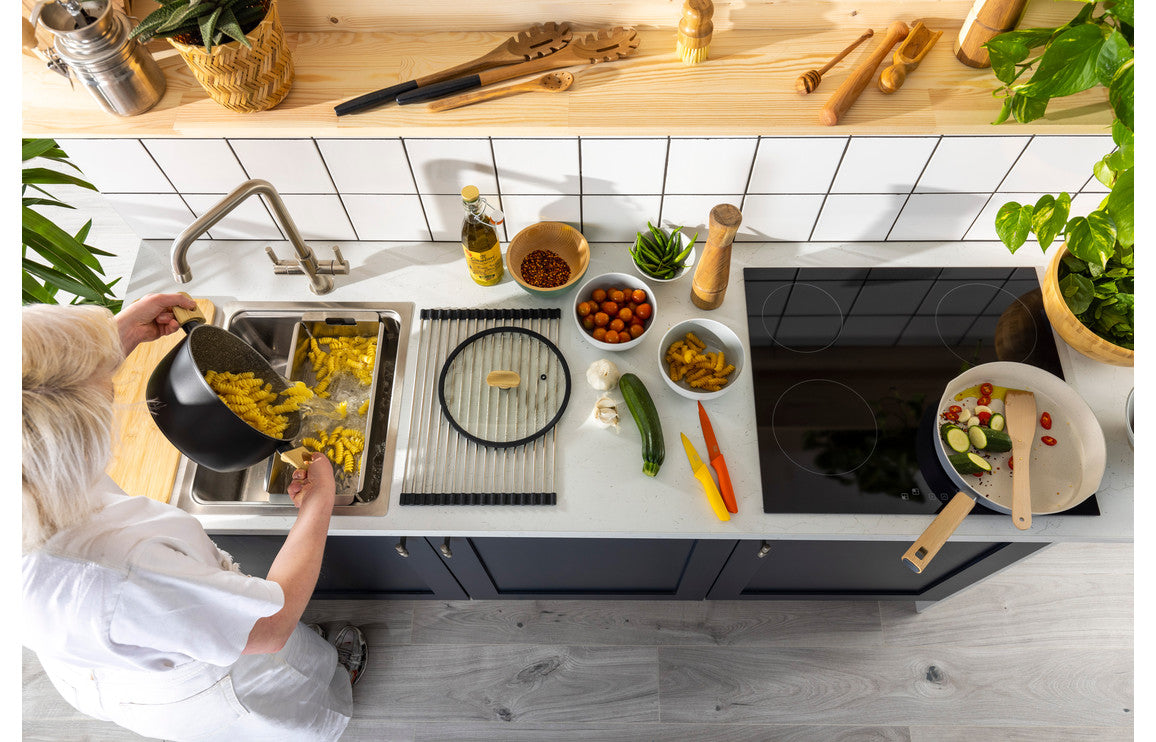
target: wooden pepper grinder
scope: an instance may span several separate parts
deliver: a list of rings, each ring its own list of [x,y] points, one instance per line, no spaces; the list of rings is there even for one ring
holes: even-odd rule
[[[997,35],[1014,29],[1022,16],[1027,0],[976,0],[961,28],[954,47],[957,58],[966,65],[978,68],[990,67],[990,57],[983,45]]]
[[[713,24],[712,20],[714,9],[712,0],[686,0],[683,6],[682,15],[678,28],[676,51],[680,59],[687,64],[696,64],[707,59],[713,31]]]
[[[692,302],[700,309],[709,310],[717,308],[724,300],[729,278],[729,267],[733,240],[742,221],[742,215],[738,208],[730,204],[719,204],[712,209],[709,216],[709,230],[708,239],[693,276],[691,291]]]

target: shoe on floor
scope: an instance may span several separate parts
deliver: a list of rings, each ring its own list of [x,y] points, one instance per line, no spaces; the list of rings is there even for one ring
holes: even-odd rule
[[[320,625],[316,623],[311,623],[306,625],[308,628],[318,634],[322,639],[328,640],[328,636],[326,630]]]
[[[339,663],[348,670],[351,680],[351,684],[356,684],[367,664],[367,644],[363,633],[357,626],[347,625],[342,628],[335,637],[334,644],[337,650]]]

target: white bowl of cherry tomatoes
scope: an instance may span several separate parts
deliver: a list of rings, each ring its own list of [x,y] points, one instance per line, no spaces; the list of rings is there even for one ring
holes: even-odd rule
[[[576,295],[574,305],[574,318],[581,335],[595,347],[609,351],[620,351],[629,349],[639,344],[650,328],[657,310],[656,300],[649,286],[638,277],[623,273],[607,273],[590,278],[581,286]]]

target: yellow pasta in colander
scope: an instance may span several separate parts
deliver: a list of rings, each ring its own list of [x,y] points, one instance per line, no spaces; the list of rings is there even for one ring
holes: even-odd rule
[[[285,400],[279,404],[274,404],[279,396],[268,382],[264,384],[253,372],[234,373],[209,370],[205,375],[206,382],[222,402],[243,420],[262,433],[274,437],[281,437],[288,426],[289,419],[284,413],[298,410],[302,402],[313,397],[313,393],[302,381],[288,387],[283,394]]]

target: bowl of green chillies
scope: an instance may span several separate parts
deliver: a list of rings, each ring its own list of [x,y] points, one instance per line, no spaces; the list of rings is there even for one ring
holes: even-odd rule
[[[669,231],[648,222],[646,232],[638,232],[635,242],[630,249],[633,265],[636,271],[646,279],[658,282],[669,282],[677,280],[687,273],[694,264],[696,250],[697,232],[686,241],[682,226],[678,226]]]

